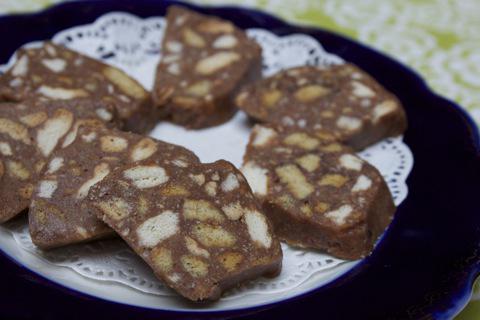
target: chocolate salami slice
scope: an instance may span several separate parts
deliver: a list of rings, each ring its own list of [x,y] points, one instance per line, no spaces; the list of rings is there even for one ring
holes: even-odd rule
[[[4,222],[12,218],[27,208],[35,185],[42,170],[54,149],[68,146],[75,139],[78,129],[81,125],[116,127],[118,123],[114,107],[110,103],[96,102],[89,100],[71,100],[44,103],[39,101],[26,101],[20,104],[6,103],[0,103],[0,204],[0,222]]]
[[[158,66],[153,95],[154,102],[161,112],[175,122],[190,128],[200,128],[216,125],[229,120],[236,110],[233,104],[233,98],[242,84],[260,76],[261,66],[261,48],[257,43],[247,37],[245,33],[229,22],[215,17],[202,15],[178,6],[173,6],[168,9],[167,20],[167,26],[162,45],[162,57]]]
[[[349,64],[343,64],[324,68],[309,66],[298,67],[282,71],[270,77],[246,86],[236,98],[236,105],[257,120],[273,125],[308,131],[313,134],[317,131],[324,130],[328,131],[335,136],[337,140],[358,150],[375,143],[387,137],[399,135],[405,131],[407,125],[405,113],[398,99],[379,84],[370,76],[356,66]]]
[[[41,248],[46,249],[113,236],[114,232],[95,216],[91,204],[86,198],[90,189],[104,178],[117,167],[125,164],[159,158],[166,160],[170,159],[177,163],[197,162],[198,158],[193,153],[182,147],[166,143],[147,137],[135,134],[102,128],[81,127],[75,140],[66,148],[59,148],[51,155],[50,160],[32,196],[32,202],[29,212],[29,227],[32,241]]]
[[[389,224],[396,209],[387,186],[379,172],[372,166],[355,155],[350,148],[343,146],[327,135],[321,134],[313,135],[304,131],[288,130],[276,130],[272,127],[256,125],[253,130],[244,160],[243,172],[258,199],[262,202],[264,210],[272,222],[275,232],[280,239],[290,244],[301,247],[319,249],[340,258],[349,259],[358,259],[369,254],[376,240]]]
[[[243,281],[265,275],[273,276],[280,272],[282,257],[281,247],[242,174],[230,163],[222,160],[211,164],[203,164],[188,162],[167,161],[127,165],[118,169],[92,188],[88,197],[97,208],[96,214],[119,234],[149,265],[160,279],[184,297],[194,301],[217,300],[225,290]]]
[[[21,49],[16,53],[17,61],[0,79],[0,101],[20,102],[28,99],[51,100],[89,99],[93,102],[102,101],[111,103],[116,107],[119,117],[123,121],[126,130],[143,133],[149,131],[155,123],[156,118],[150,100],[148,92],[136,81],[118,69],[61,46],[56,45],[50,42],[45,42],[41,48],[35,48]]]

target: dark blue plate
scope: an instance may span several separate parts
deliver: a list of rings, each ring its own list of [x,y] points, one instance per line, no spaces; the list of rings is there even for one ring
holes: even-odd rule
[[[360,66],[400,98],[406,109],[409,125],[404,139],[413,152],[415,161],[413,169],[408,179],[409,195],[398,209],[393,223],[374,253],[349,272],[327,285],[287,301],[260,307],[219,313],[195,314],[157,311],[109,302],[67,289],[41,277],[21,266],[11,262],[7,256],[0,255],[0,318],[36,318],[127,319],[207,318],[250,317],[255,313],[255,319],[273,318],[282,319],[322,317],[326,319],[450,319],[468,302],[473,282],[479,271],[480,215],[480,179],[479,138],[475,124],[459,106],[432,93],[421,78],[411,70],[390,58],[356,42],[324,30],[290,25],[271,16],[260,12],[232,7],[204,8],[187,5],[201,12],[221,16],[244,28],[260,27],[281,35],[304,32],[318,39],[326,50]],[[38,14],[6,16],[0,18],[0,64],[5,62],[18,47],[28,42],[50,38],[59,31],[73,26],[91,23],[98,17],[110,11],[126,11],[142,17],[161,16],[172,2],[153,0],[107,0],[63,3]]]

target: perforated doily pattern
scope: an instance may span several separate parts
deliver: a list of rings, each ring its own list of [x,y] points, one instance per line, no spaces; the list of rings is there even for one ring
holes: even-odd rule
[[[54,36],[53,41],[118,67],[137,79],[147,88],[152,88],[155,67],[161,55],[160,42],[165,25],[165,19],[160,17],[142,19],[126,13],[115,12],[104,15],[91,25],[75,27],[61,32]],[[11,232],[19,247],[58,267],[66,267],[90,279],[120,283],[142,292],[158,295],[173,295],[173,292],[156,279],[147,265],[120,240],[110,240],[66,247],[47,252],[40,251],[31,241],[26,221],[17,220],[4,225]],[[264,58],[263,75],[270,75],[281,69],[305,64],[323,66],[344,63],[340,57],[327,53],[314,38],[301,34],[279,37],[266,30],[258,29],[248,29],[247,34],[262,45]],[[318,252],[298,249],[282,244],[284,255],[282,274],[278,277],[273,279],[262,278],[231,290],[223,299],[235,299],[241,296],[256,293],[279,293],[299,286],[312,276],[339,266],[346,262]],[[407,146],[402,141],[402,137],[385,140],[361,152],[360,156],[378,168],[387,182],[397,205],[404,200],[408,192],[405,181],[413,165],[413,157]],[[6,66],[0,66],[0,72],[13,63],[14,56]],[[239,134],[244,140],[248,139],[248,131]],[[178,134],[177,129],[173,128],[171,132]]]

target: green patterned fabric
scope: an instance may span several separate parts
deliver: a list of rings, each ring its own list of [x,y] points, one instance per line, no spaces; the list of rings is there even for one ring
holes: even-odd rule
[[[226,4],[238,4],[262,9],[295,23],[314,25],[342,33],[387,53],[418,71],[435,91],[455,101],[468,110],[477,123],[480,123],[480,0],[412,0],[408,1],[398,0],[385,1],[381,0],[261,0],[195,0],[196,3],[217,5]],[[59,0],[0,0],[0,13],[36,10]],[[480,289],[475,289],[470,303],[456,319],[480,319]]]

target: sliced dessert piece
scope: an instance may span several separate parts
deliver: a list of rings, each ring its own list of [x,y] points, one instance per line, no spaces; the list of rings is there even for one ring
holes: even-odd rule
[[[4,222],[10,219],[28,207],[36,178],[38,173],[43,165],[42,156],[39,151],[34,145],[34,140],[29,131],[28,127],[21,123],[16,110],[22,106],[4,103],[6,104],[0,104],[0,211],[0,222]]]
[[[253,130],[244,160],[242,171],[258,199],[262,202],[264,210],[274,227],[275,232],[280,239],[292,245],[309,248],[319,249],[340,258],[349,259],[358,259],[369,254],[376,240],[389,224],[393,216],[395,209],[389,190],[381,175],[375,168],[352,153],[351,149],[331,140],[324,134],[312,135],[302,131],[275,130],[271,127],[256,125]]]
[[[235,113],[233,99],[241,85],[260,76],[261,66],[261,48],[257,43],[247,37],[245,33],[229,22],[215,17],[202,15],[177,6],[173,6],[168,9],[167,20],[167,26],[162,45],[162,57],[157,69],[156,79],[153,91],[153,100],[156,107],[172,121],[190,128],[199,128],[216,125],[226,121]]]
[[[94,101],[104,101],[114,104],[120,117],[123,121],[126,130],[145,133],[152,128],[156,119],[153,112],[149,95],[139,83],[118,69],[61,46],[56,45],[50,42],[46,42],[39,48],[25,48],[18,50],[16,63],[0,79],[0,101],[20,102],[28,99],[65,100],[84,98]]]
[[[60,148],[54,151],[46,168],[34,192],[29,212],[29,225],[32,241],[41,248],[46,249],[112,236],[114,231],[97,218],[92,211],[91,204],[86,199],[89,189],[104,178],[116,167],[132,162],[159,158],[180,163],[193,163],[199,160],[193,153],[182,147],[166,143],[135,134],[101,128],[81,127],[75,140],[66,148]]]
[[[79,126],[83,124],[94,126],[116,126],[115,109],[111,105],[104,103],[94,103],[89,100],[58,101],[46,104],[39,102],[25,102],[21,104],[0,103],[0,222],[4,222],[12,218],[27,208],[35,185],[41,171],[50,155],[57,146],[64,147],[71,143],[75,138]]]
[[[405,113],[398,99],[379,84],[370,76],[356,66],[349,64],[344,64],[323,68],[308,66],[298,67],[279,72],[273,76],[245,86],[236,98],[236,105],[257,120],[270,124],[308,131],[314,135],[317,130],[326,130],[330,132],[340,141],[358,150],[375,143],[387,137],[399,135],[405,131],[407,124]]]
[[[171,161],[131,164],[116,170],[91,189],[88,198],[98,209],[95,213],[119,234],[149,265],[160,279],[183,296],[193,301],[210,300],[217,300],[225,290],[243,281],[263,275],[273,276],[280,272],[282,257],[281,247],[271,228],[267,219],[261,211],[247,183],[241,173],[231,164],[222,160],[211,164]]]

